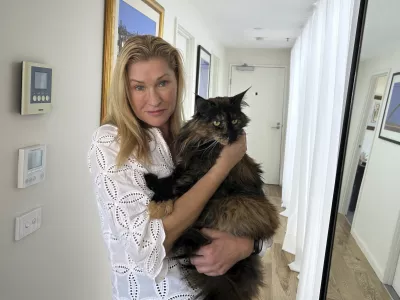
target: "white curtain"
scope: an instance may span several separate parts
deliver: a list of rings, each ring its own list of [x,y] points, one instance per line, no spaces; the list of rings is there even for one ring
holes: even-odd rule
[[[288,266],[294,271],[300,272],[297,299],[306,300],[318,299],[327,237],[339,147],[342,116],[346,91],[346,81],[351,61],[351,51],[353,47],[354,21],[358,11],[359,0],[320,0],[292,50],[291,57],[291,72],[287,132],[286,136],[282,204],[287,209],[281,214],[288,217],[288,225],[282,249],[295,255],[295,261]]]

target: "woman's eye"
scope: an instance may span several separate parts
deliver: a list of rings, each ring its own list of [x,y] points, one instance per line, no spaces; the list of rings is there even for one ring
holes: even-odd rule
[[[144,86],[143,86],[138,85],[133,88],[138,91],[143,91],[144,90]]]
[[[214,121],[213,124],[216,126],[218,126],[222,123],[219,121]]]
[[[238,123],[238,120],[236,119],[234,120],[232,120],[232,124],[234,124],[234,125]]]
[[[166,86],[168,82],[165,80],[164,80],[160,82],[159,85],[161,87],[165,87]]]

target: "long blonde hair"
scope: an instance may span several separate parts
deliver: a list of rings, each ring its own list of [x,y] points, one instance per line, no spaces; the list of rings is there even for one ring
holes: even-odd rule
[[[143,35],[129,38],[119,53],[113,73],[108,99],[107,113],[102,124],[110,124],[115,125],[118,129],[118,137],[120,145],[120,149],[117,158],[117,165],[122,166],[132,153],[138,161],[142,163],[150,163],[149,146],[150,133],[145,124],[138,119],[131,108],[128,73],[128,69],[131,64],[153,58],[161,58],[165,59],[169,66],[174,71],[177,81],[177,101],[175,110],[170,118],[170,131],[174,139],[182,125],[182,104],[184,93],[184,78],[182,58],[178,50],[161,38],[149,35]]]

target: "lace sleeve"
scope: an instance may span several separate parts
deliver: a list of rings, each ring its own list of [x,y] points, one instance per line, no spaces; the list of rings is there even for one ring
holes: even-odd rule
[[[127,163],[121,167],[117,168],[116,159],[120,146],[116,140],[116,129],[112,131],[102,129],[94,134],[91,148],[89,152],[89,167],[94,180],[95,191],[98,199],[104,209],[104,214],[109,216],[111,225],[119,242],[123,244],[124,249],[133,259],[136,266],[142,270],[149,277],[158,281],[164,278],[168,270],[168,266],[164,245],[165,233],[162,221],[149,218],[147,206],[153,193],[146,187],[144,176],[147,171],[143,166],[133,159],[129,159]]]

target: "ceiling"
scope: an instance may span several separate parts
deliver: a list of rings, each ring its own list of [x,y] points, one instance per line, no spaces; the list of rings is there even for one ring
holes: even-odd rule
[[[298,37],[308,18],[311,16],[316,0],[188,0],[200,13],[215,35],[222,43],[225,47],[246,48],[292,48],[295,38]],[[256,40],[256,37],[261,37],[263,40]]]
[[[368,0],[367,16],[365,26],[361,52],[361,59],[367,59],[375,56],[379,56],[393,52],[397,49],[400,50],[400,24],[398,21],[398,17],[400,9],[400,0]]]

